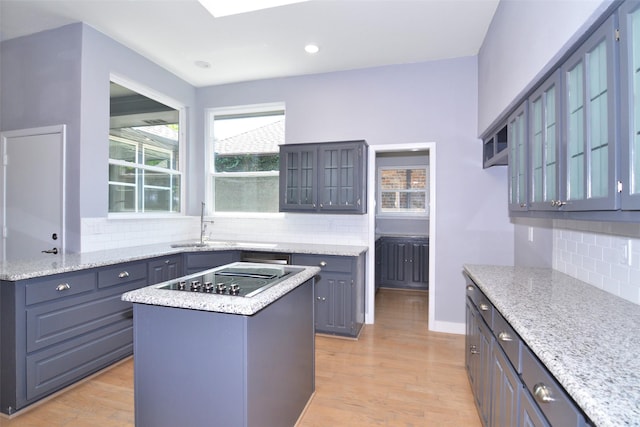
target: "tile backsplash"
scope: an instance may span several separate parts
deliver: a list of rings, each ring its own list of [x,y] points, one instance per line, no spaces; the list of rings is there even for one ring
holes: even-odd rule
[[[565,228],[558,228],[554,224],[553,235],[553,268],[559,271],[586,282],[613,294],[640,305],[640,239],[635,232],[624,235],[616,234],[615,225],[613,230],[604,230],[607,232],[596,232],[584,230],[584,226]],[[622,225],[618,227],[629,227],[629,225]]]
[[[258,218],[223,216],[208,219],[214,223],[207,222],[205,236],[210,240],[229,240],[259,242],[270,242],[275,241],[297,243],[367,245],[368,233],[367,215],[328,215],[280,214],[270,218]],[[82,238],[81,247],[82,252],[87,252],[161,243],[175,242],[187,240],[198,240],[200,236],[200,218],[193,216],[184,217],[132,219],[83,218],[81,228]]]

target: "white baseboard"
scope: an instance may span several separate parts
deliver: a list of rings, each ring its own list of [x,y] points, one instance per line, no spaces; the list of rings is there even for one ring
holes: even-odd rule
[[[461,323],[441,321],[434,321],[429,324],[429,330],[436,332],[439,332],[455,334],[460,334],[464,335],[466,331],[465,323]]]

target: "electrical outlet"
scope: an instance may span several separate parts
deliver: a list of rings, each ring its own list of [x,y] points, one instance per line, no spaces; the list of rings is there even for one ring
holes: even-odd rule
[[[533,228],[534,227],[530,226],[528,228],[528,240],[529,242],[533,242],[534,240],[534,233]]]

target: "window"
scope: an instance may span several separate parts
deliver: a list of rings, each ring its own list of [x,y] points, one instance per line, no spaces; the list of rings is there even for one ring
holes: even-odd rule
[[[284,125],[285,117],[283,104],[219,110],[211,110],[209,115],[210,155],[209,169],[210,173],[210,202],[215,212],[258,212],[262,213],[279,212],[279,145],[284,144]]]
[[[387,215],[428,216],[428,168],[423,166],[421,167],[384,167],[379,169],[379,186],[378,199],[377,203],[379,215]]]
[[[109,143],[109,213],[132,213],[153,212],[172,213],[181,211],[180,137],[179,111],[173,108],[139,94],[115,83],[111,82],[111,101]]]

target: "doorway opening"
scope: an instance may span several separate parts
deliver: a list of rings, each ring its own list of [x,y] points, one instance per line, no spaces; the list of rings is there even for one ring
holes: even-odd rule
[[[435,212],[436,194],[435,190],[436,158],[435,142],[422,143],[378,145],[371,145],[368,172],[368,182],[372,184],[368,188],[369,211],[369,248],[378,250],[369,250],[367,257],[367,279],[366,323],[374,323],[375,315],[375,296],[378,288],[418,289],[428,293],[428,325],[434,324],[435,305],[436,301],[435,264],[436,235],[435,230]],[[403,177],[393,184],[381,184],[379,170],[390,170],[401,171],[387,173],[387,177]]]

